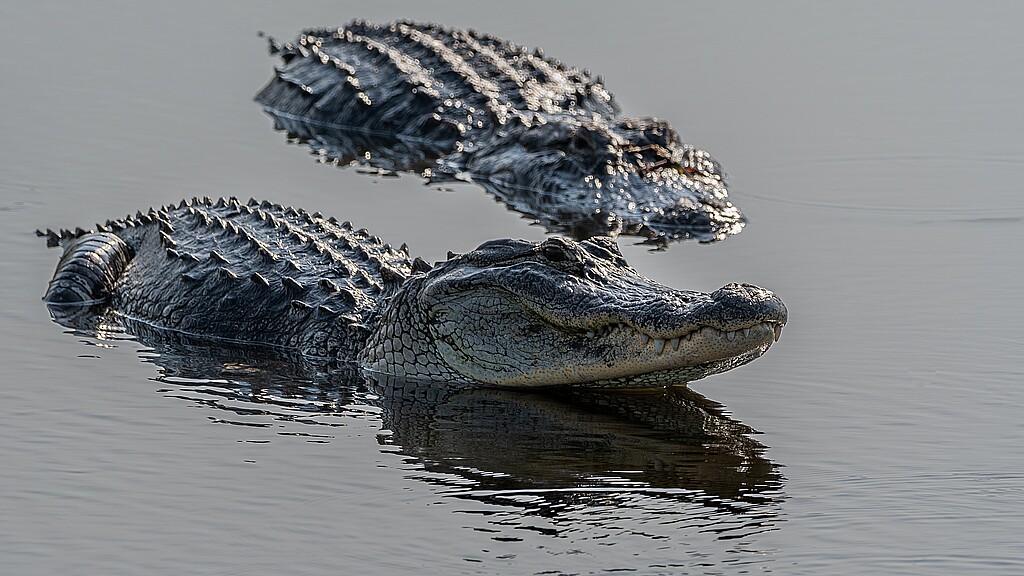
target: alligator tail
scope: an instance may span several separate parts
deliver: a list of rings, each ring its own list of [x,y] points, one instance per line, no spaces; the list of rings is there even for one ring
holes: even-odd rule
[[[134,250],[115,234],[104,232],[56,233],[47,230],[48,244],[53,245],[64,245],[64,252],[43,299],[48,304],[60,306],[73,305],[90,305],[106,301],[134,255]]]

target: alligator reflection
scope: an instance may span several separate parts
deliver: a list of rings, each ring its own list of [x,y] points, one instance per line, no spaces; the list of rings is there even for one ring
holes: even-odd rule
[[[394,434],[387,441],[402,446],[405,452],[421,458],[428,471],[457,474],[472,480],[475,487],[490,490],[528,490],[556,487],[639,487],[681,489],[751,502],[763,502],[773,496],[758,492],[781,483],[777,467],[763,456],[764,446],[748,436],[754,430],[724,415],[720,406],[684,386],[651,392],[600,391],[573,389],[530,391],[491,389],[446,389],[442,385],[386,380],[374,382],[383,412],[383,425]]]
[[[642,243],[665,249],[669,243],[691,239],[706,243],[718,241],[742,231],[745,221],[736,209],[723,201],[723,206],[691,208],[670,195],[650,193],[651,197],[645,200],[636,196],[623,206],[624,201],[617,201],[613,192],[597,195],[597,204],[535,189],[525,189],[498,178],[465,172],[450,174],[439,171],[437,161],[446,151],[420,139],[412,138],[397,139],[386,135],[308,122],[300,118],[285,116],[266,110],[274,121],[275,129],[286,133],[290,143],[307,145],[320,162],[340,167],[357,166],[372,174],[394,176],[404,171],[424,175],[432,185],[471,181],[509,208],[542,225],[550,232],[564,234],[580,240],[600,235],[625,235],[639,237]]]
[[[764,456],[765,447],[750,436],[756,431],[726,415],[722,406],[683,386],[650,392],[601,391],[577,389],[534,391],[457,387],[362,374],[351,364],[318,362],[273,351],[220,347],[162,333],[156,339],[141,326],[129,327],[150,350],[142,355],[161,369],[158,380],[168,385],[163,393],[225,412],[217,422],[268,427],[285,421],[303,425],[301,431],[290,426],[285,434],[330,439],[329,427],[351,417],[379,419],[383,428],[377,439],[386,450],[406,455],[423,471],[412,476],[445,488],[448,496],[525,509],[530,513],[551,518],[580,507],[618,505],[638,495],[665,505],[688,503],[734,518],[718,537],[724,539],[771,530],[776,523],[783,479],[778,466]],[[118,323],[82,312],[78,317],[60,316],[57,321],[84,334],[117,338]]]

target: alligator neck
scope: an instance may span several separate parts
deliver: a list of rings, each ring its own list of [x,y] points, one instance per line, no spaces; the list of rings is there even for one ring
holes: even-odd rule
[[[360,366],[372,372],[389,373],[402,377],[438,380],[461,383],[472,382],[454,370],[438,353],[427,317],[416,301],[427,278],[421,275],[410,278],[393,297],[382,301],[378,311],[373,316],[377,326],[368,337],[358,356]]]

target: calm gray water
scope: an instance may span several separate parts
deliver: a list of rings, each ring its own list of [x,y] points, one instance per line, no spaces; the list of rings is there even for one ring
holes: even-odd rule
[[[785,3],[713,6],[704,3],[500,4],[330,2],[292,3],[21,3],[3,8],[0,61],[0,366],[0,572],[7,574],[726,574],[1011,574],[1024,572],[1024,358],[1024,255],[1024,116],[1019,111],[1024,84],[1024,10],[1016,3]],[[59,255],[32,234],[37,227],[82,226],[193,195],[258,196],[337,214],[432,261],[495,237],[543,238],[545,234],[470,185],[439,192],[412,176],[380,179],[316,164],[304,148],[288,144],[251,100],[273,67],[257,29],[288,38],[303,27],[340,24],[356,17],[428,19],[488,31],[601,73],[627,113],[668,118],[687,140],[712,152],[730,173],[734,200],[751,219],[743,233],[715,245],[681,244],[659,254],[625,243],[624,255],[640,272],[671,286],[709,290],[731,281],[751,281],[779,292],[792,313],[783,338],[762,360],[663,396],[571,396],[425,390],[395,397],[302,367],[270,364],[200,348],[149,348],[116,332],[91,338],[54,325],[39,299]]]

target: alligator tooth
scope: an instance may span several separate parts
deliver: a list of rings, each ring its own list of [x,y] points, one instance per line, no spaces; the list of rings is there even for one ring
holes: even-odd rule
[[[650,341],[652,339],[649,335],[641,333],[641,341],[643,345],[647,345]]]
[[[656,354],[660,354],[664,351],[666,340],[662,339],[654,339],[655,346],[655,350]]]
[[[672,338],[671,343],[673,350],[678,350],[680,343],[680,338],[676,337],[678,338]]]
[[[726,333],[726,336],[727,340],[732,341],[734,340],[736,336],[736,332],[734,331],[730,331]]]
[[[782,331],[783,325],[781,324],[775,324],[774,327],[774,341],[776,342],[780,339]]]
[[[749,337],[750,333],[750,328],[744,328],[743,331],[743,333],[745,337]]]

